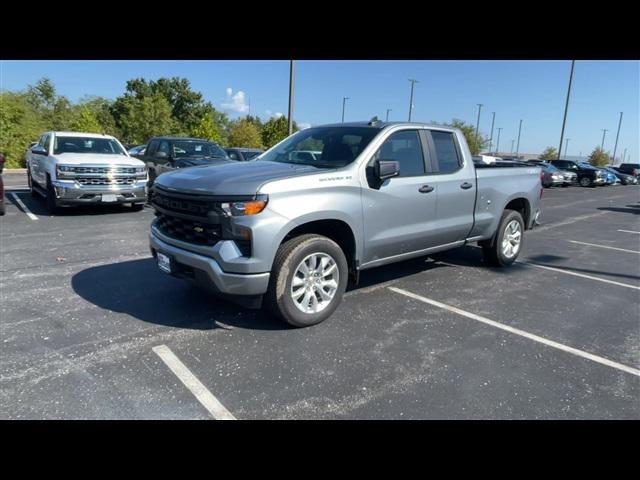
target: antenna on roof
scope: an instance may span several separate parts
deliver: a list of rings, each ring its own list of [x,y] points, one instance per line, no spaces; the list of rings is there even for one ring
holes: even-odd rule
[[[375,116],[369,121],[368,125],[372,126],[376,126],[381,123],[377,116]]]

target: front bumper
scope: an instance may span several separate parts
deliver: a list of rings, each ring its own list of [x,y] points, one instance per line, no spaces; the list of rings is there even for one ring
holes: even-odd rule
[[[86,186],[79,187],[76,182],[72,181],[57,180],[52,182],[59,205],[70,205],[104,203],[109,204],[132,203],[144,203],[147,199],[147,180],[141,180],[131,185],[97,186],[92,187]],[[103,202],[102,195],[116,195],[116,202]]]
[[[242,274],[225,272],[213,258],[191,252],[171,245],[163,241],[154,234],[152,230],[149,236],[152,255],[156,257],[158,251],[172,258],[177,270],[172,274],[177,277],[186,279],[213,293],[248,296],[261,295],[267,291],[270,273]]]

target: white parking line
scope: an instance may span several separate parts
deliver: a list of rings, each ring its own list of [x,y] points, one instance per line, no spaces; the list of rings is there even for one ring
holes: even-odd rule
[[[521,261],[518,264],[531,266],[552,271],[556,272],[593,280],[624,287],[633,289],[640,290],[640,287],[632,285],[614,281],[601,278],[580,273],[570,271],[558,268],[546,266],[534,263]]]
[[[624,230],[618,229],[619,232],[630,233],[636,234],[640,234],[640,232],[638,231],[634,231]]]
[[[601,248],[620,251],[631,253],[640,254],[640,252],[638,251],[631,250],[614,247],[607,246],[577,241],[571,240],[566,240],[571,243],[584,245]]]
[[[16,193],[9,193],[14,199],[18,204],[27,216],[32,220],[38,220],[38,217],[32,213],[20,199],[17,195]]]
[[[395,292],[434,306],[486,324],[500,329],[566,352],[595,362],[609,367],[617,369],[636,376],[640,376],[640,370],[610,360],[560,343],[556,342],[522,330],[502,324],[481,316],[436,301],[395,287],[389,287],[389,289]]]
[[[151,348],[178,378],[194,395],[197,399],[216,420],[234,420],[236,419],[197,378],[177,357],[166,345],[162,345]]]

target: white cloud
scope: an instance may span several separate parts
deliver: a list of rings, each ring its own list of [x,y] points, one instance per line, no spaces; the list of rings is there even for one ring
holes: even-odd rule
[[[284,116],[284,114],[280,112],[275,112],[275,113],[270,110],[266,110],[265,112],[268,117],[271,118],[275,117],[278,118]]]
[[[245,94],[243,91],[239,91],[234,94],[232,88],[226,88],[226,101],[221,103],[221,105],[224,110],[239,113],[248,113],[249,107],[246,103],[245,98]]]
[[[297,125],[300,130],[303,130],[311,127],[312,125],[309,123],[305,122],[304,122],[297,123]]]

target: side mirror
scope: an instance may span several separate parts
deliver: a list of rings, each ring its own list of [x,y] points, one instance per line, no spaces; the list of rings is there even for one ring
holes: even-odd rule
[[[399,175],[400,171],[399,161],[387,160],[376,160],[374,166],[374,173],[377,178],[382,181]]]
[[[46,156],[48,155],[48,152],[43,146],[39,145],[35,145],[31,150],[31,151],[33,154]]]

